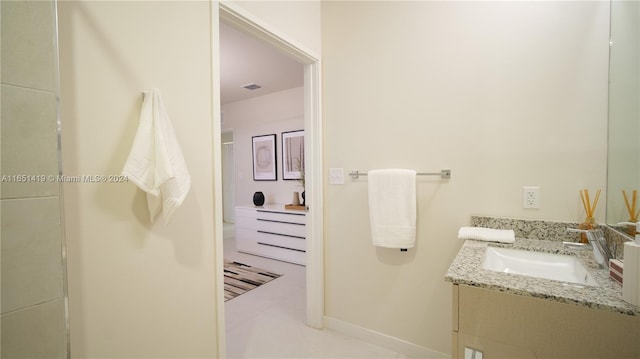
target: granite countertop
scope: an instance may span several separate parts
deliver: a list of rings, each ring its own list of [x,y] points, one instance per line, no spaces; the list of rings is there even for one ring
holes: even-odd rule
[[[627,315],[640,316],[640,307],[629,304],[622,299],[622,286],[608,277],[608,270],[599,268],[595,261],[591,250],[564,248],[561,241],[516,238],[515,244],[494,243],[471,240],[466,240],[448,270],[444,280],[449,282],[494,290],[518,295],[522,295],[622,313]],[[600,286],[585,286],[557,281],[499,272],[483,269],[481,263],[487,246],[521,249],[551,253],[565,254],[577,256]]]

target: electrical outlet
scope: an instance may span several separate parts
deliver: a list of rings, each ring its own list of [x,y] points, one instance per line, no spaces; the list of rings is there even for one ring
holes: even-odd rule
[[[536,209],[540,208],[539,197],[539,187],[535,187],[523,186],[523,208],[528,209]]]

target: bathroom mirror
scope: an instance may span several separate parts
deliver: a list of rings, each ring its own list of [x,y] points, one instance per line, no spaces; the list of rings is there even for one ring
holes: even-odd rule
[[[638,190],[635,209],[636,213],[640,210],[640,1],[611,1],[609,91],[608,140],[607,206],[606,221],[610,225],[615,227],[617,223],[630,220],[629,210],[622,191],[626,192],[629,204],[632,205],[633,191]]]

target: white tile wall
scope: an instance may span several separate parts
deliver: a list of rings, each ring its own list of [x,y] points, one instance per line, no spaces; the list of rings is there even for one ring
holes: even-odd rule
[[[1,20],[1,40],[2,44],[1,59],[2,69],[1,76],[3,84],[9,84],[49,91],[55,91],[55,75],[53,23],[54,15],[52,1],[2,1]]]
[[[2,135],[1,150],[2,176],[9,176],[18,175],[55,176],[58,172],[56,114],[56,99],[54,93],[12,86],[2,85],[1,112],[1,131]],[[15,182],[13,178],[6,179],[2,183],[2,198],[13,198],[47,196],[57,195],[59,190],[59,184],[49,179],[44,182],[37,181],[21,182]]]
[[[1,336],[2,345],[0,354],[2,358],[22,358],[39,359],[66,358],[66,345],[64,313],[64,306],[62,298],[44,304],[2,315],[1,324],[2,329]]]
[[[2,314],[52,300],[63,296],[63,277],[61,253],[61,242],[59,202],[57,197],[46,198],[1,200],[2,225],[1,230],[1,251],[2,255],[1,268],[1,280],[2,284],[1,301]]]
[[[59,184],[47,177],[58,173],[57,115],[54,7],[54,1],[1,1],[0,21],[2,50],[0,54],[1,92],[1,175],[5,176],[1,184],[0,212],[2,216],[1,241],[1,342],[0,357],[5,358],[66,358],[68,342],[63,289],[62,249],[61,242]],[[16,178],[25,179],[22,175],[45,176],[45,181],[16,182]]]

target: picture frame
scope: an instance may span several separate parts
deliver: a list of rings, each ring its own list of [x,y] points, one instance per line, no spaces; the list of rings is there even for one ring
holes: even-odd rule
[[[294,131],[282,132],[281,136],[282,150],[282,172],[284,180],[299,180],[303,179],[304,173],[304,130],[298,130]]]
[[[276,134],[268,134],[270,135],[252,136],[253,172],[253,177],[254,181],[276,181],[277,179]]]

